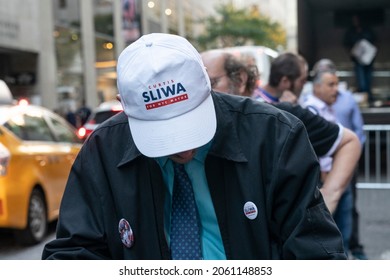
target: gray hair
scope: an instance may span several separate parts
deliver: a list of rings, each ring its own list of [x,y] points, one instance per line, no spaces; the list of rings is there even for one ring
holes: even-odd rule
[[[313,78],[313,84],[318,84],[322,83],[324,74],[329,73],[333,75],[337,74],[335,70],[327,69],[323,69],[325,70],[317,71],[315,74]]]
[[[335,65],[333,61],[329,59],[326,58],[318,60],[313,67],[311,75],[314,77],[316,76],[318,72],[325,71],[332,71],[335,73],[337,70]]]

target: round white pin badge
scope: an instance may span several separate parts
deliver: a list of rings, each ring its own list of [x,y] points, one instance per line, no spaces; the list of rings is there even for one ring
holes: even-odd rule
[[[253,220],[257,217],[258,213],[258,211],[257,207],[253,202],[249,201],[244,204],[244,209],[243,207],[244,213],[245,215],[248,219]]]

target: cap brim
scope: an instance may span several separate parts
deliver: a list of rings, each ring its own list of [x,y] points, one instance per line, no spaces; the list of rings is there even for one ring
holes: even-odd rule
[[[136,146],[141,153],[148,157],[157,157],[166,156],[193,149],[204,145],[210,141],[214,136],[216,129],[216,118],[213,100],[211,94],[199,105],[193,110],[179,116],[165,120],[153,121],[149,121],[141,120],[129,117],[129,126]]]

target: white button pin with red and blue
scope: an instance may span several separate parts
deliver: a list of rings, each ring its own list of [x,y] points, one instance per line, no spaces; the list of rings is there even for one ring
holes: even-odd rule
[[[121,240],[125,247],[130,248],[133,246],[134,242],[134,235],[129,223],[126,219],[122,218],[119,222],[118,228],[120,235]]]
[[[257,217],[258,213],[258,211],[257,207],[253,202],[249,201],[245,203],[243,209],[245,215],[248,219],[253,220]]]

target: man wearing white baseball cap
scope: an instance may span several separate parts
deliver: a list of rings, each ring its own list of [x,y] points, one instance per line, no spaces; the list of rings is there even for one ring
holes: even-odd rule
[[[183,38],[177,36],[161,34],[152,34],[141,38],[123,51],[119,58],[117,67],[119,92],[124,110],[129,119],[130,129],[137,148],[145,155],[149,157],[159,157],[199,147],[209,142],[214,135],[216,128],[216,119],[214,107],[211,95],[211,86],[205,69],[196,50]]]
[[[88,138],[73,165],[62,201],[56,239],[46,244],[42,255],[43,259],[301,259],[345,259],[341,236],[327,208],[317,187],[319,183],[319,165],[302,122],[290,114],[247,98],[212,92],[208,76],[198,51],[183,37],[166,34],[149,34],[142,37],[124,50],[118,60],[117,70],[118,74],[117,83],[124,112],[113,117],[101,125]]]

